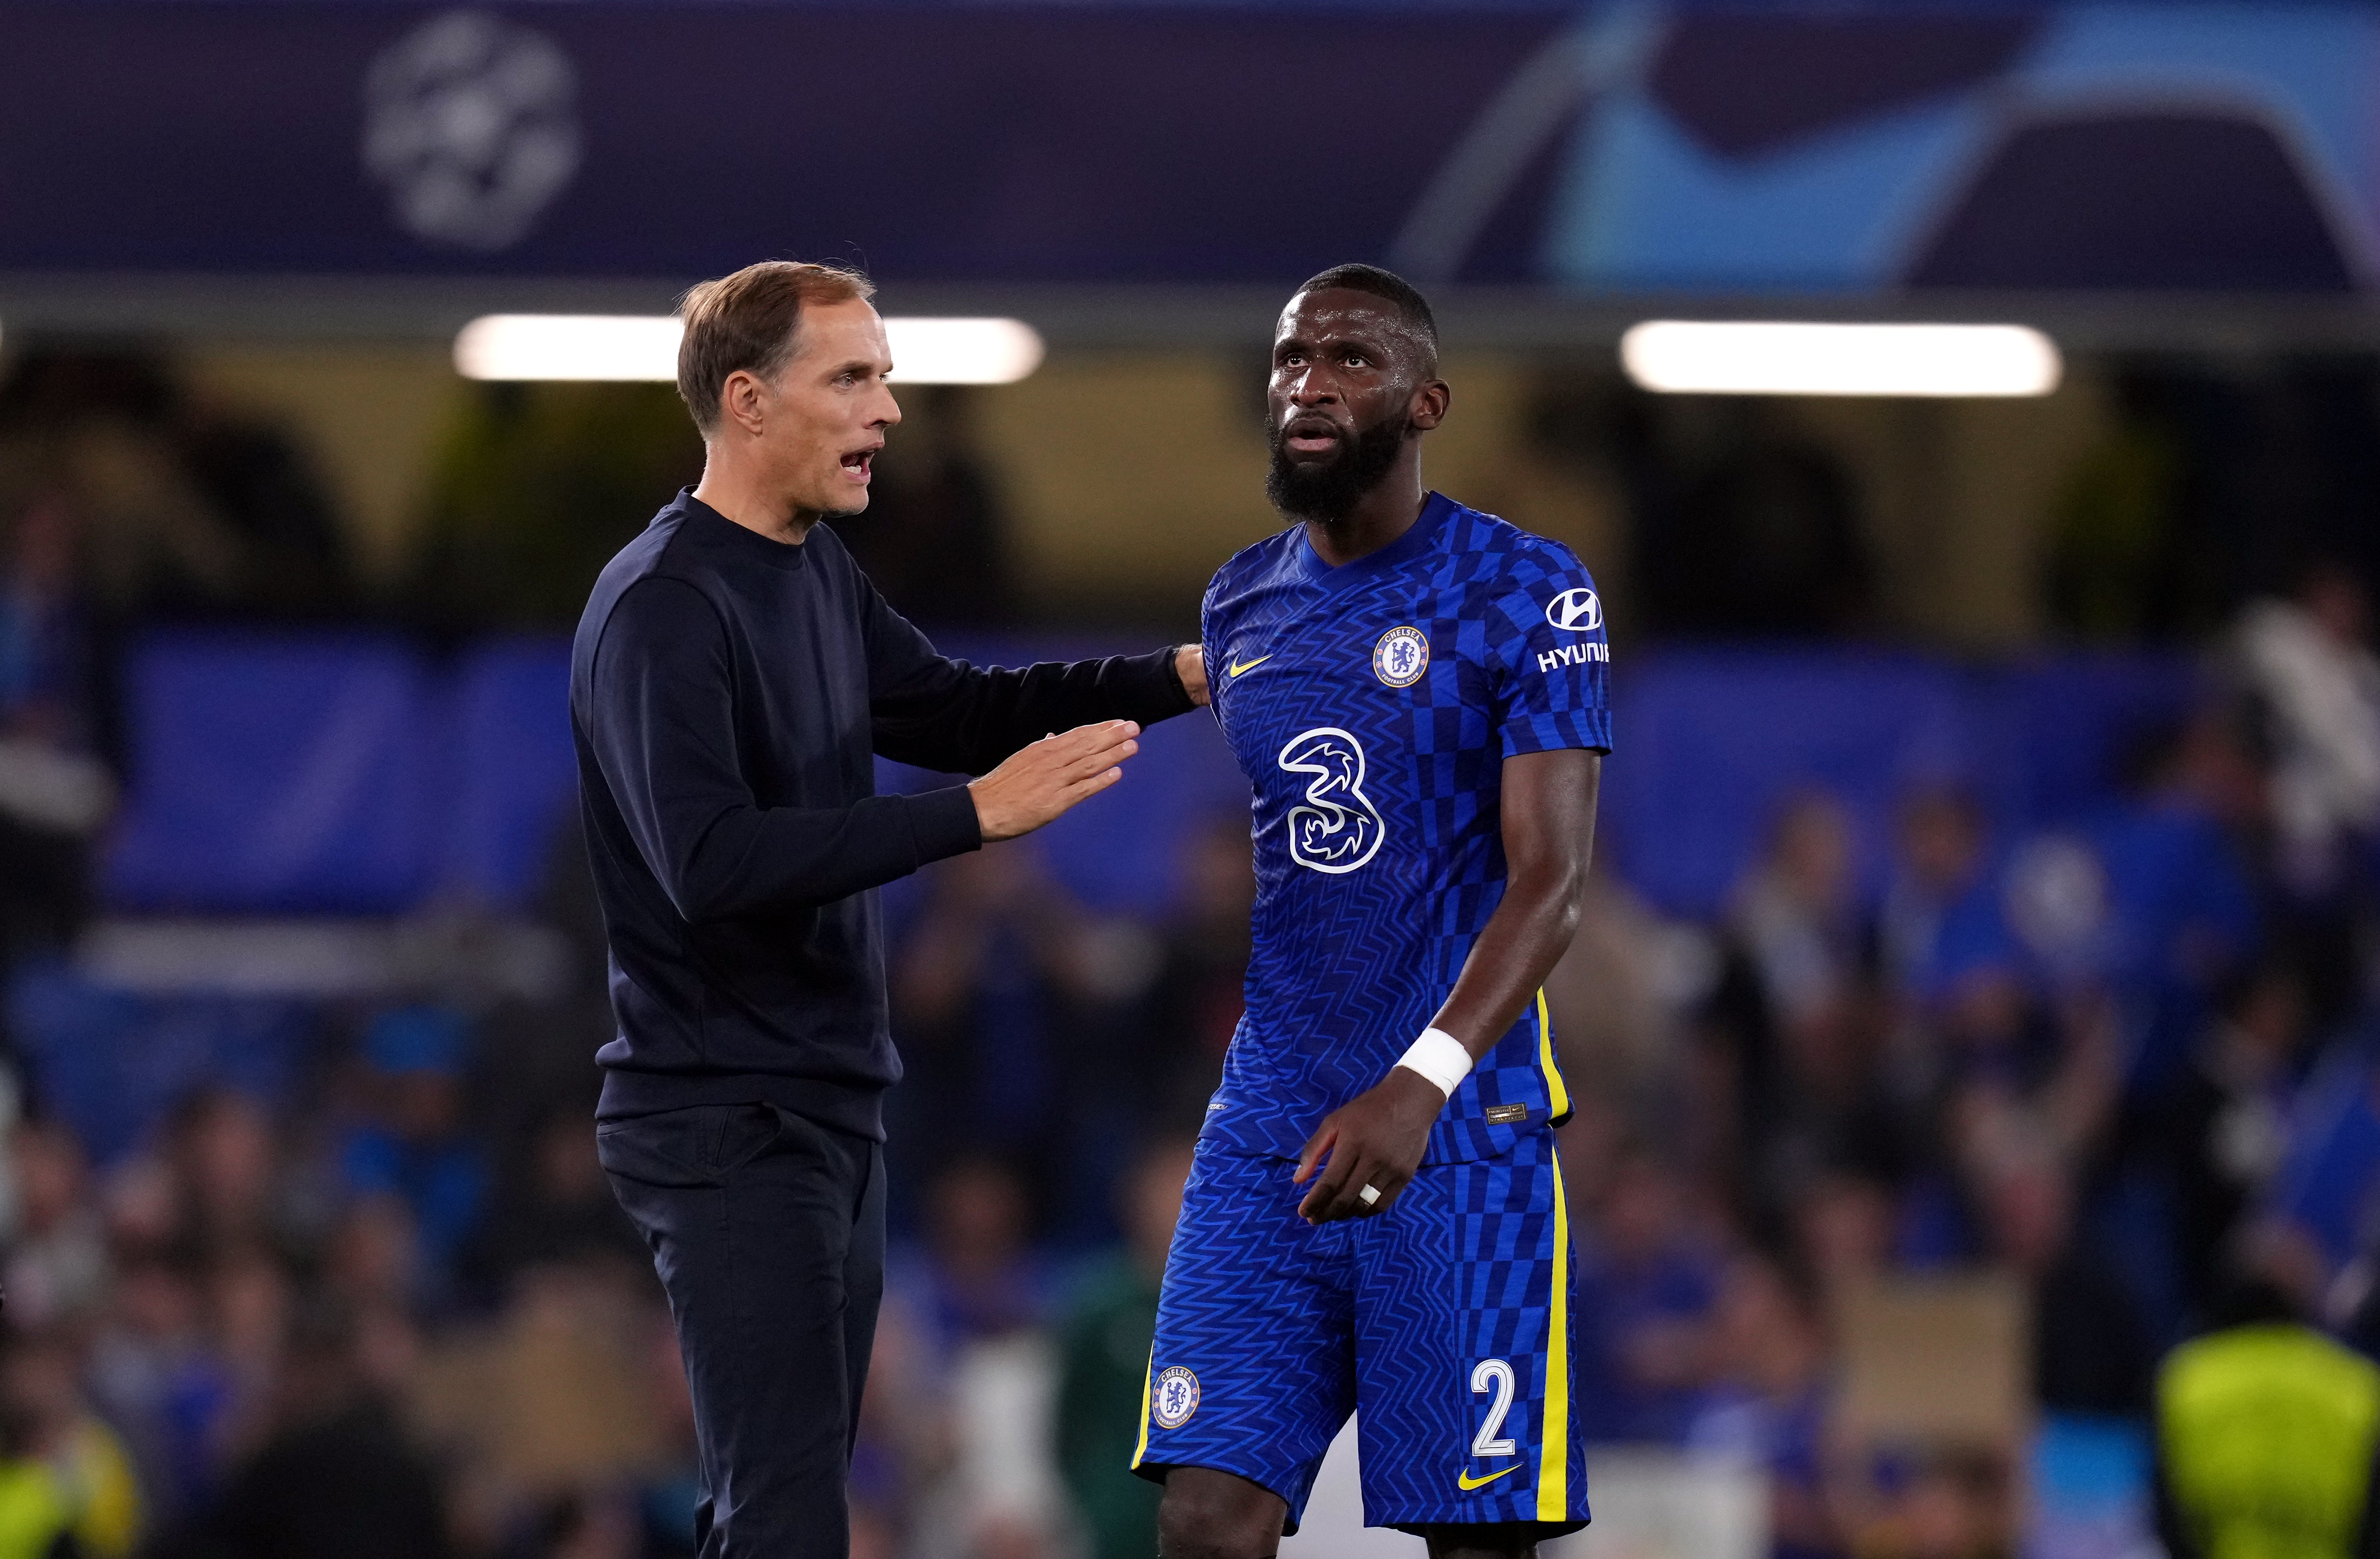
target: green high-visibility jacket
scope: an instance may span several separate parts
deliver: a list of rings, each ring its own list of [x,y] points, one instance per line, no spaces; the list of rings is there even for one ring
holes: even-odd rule
[[[2316,1332],[2289,1323],[2256,1323],[2218,1332],[2178,1346],[2161,1368],[2157,1389],[2157,1452],[2168,1523],[2192,1559],[2353,1559],[2366,1543],[2366,1516],[2380,1431],[2380,1368]]]

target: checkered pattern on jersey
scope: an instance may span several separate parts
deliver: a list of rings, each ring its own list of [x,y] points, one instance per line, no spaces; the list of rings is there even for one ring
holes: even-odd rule
[[[1555,1189],[1559,1171],[1549,1130],[1541,1127],[1524,1137],[1503,1157],[1425,1168],[1387,1215],[1356,1224],[1359,1447],[1367,1521],[1374,1525],[1556,1520],[1585,1520],[1584,1455],[1570,1406],[1572,1375],[1568,1320],[1560,1355],[1553,1351],[1555,1283],[1567,1308],[1574,1269]],[[1486,1360],[1502,1360],[1512,1376],[1509,1400],[1492,1373],[1476,1392],[1474,1379]],[[1483,1437],[1512,1441],[1512,1455],[1483,1458],[1472,1454]],[[1501,1400],[1503,1412],[1493,1437],[1482,1436]],[[1549,1430],[1554,1466],[1547,1465]]]
[[[1608,645],[1590,577],[1567,548],[1433,494],[1415,526],[1390,546],[1337,569],[1324,567],[1297,527],[1236,554],[1216,576],[1204,604],[1204,643],[1214,675],[1216,714],[1252,787],[1258,891],[1246,1011],[1208,1122],[1207,1138],[1248,1151],[1294,1156],[1324,1114],[1378,1080],[1434,1014],[1505,889],[1500,809],[1501,762],[1512,754],[1562,748],[1609,749]],[[1431,1134],[1431,1163],[1494,1156],[1562,1111],[1562,1092],[1538,1014],[1529,1013],[1473,1072]],[[1383,638],[1401,627],[1419,631],[1429,653],[1417,676],[1387,657]],[[1522,1105],[1519,1118],[1488,1122],[1488,1109]]]
[[[1367,1522],[1376,1525],[1585,1518],[1584,1464],[1566,1398],[1572,1378],[1567,1347],[1558,1358],[1550,1346],[1556,1274],[1568,1305],[1572,1266],[1559,1215],[1550,1132],[1540,1127],[1497,1160],[1426,1165],[1386,1214],[1313,1229],[1297,1220],[1288,1164],[1207,1145],[1200,1151],[1169,1261],[1150,1365],[1152,1381],[1179,1367],[1197,1377],[1198,1407],[1172,1429],[1145,1410],[1138,1468],[1154,1477],[1166,1466],[1196,1465],[1234,1472],[1281,1494],[1297,1520],[1328,1446],[1350,1411],[1360,1411],[1359,1456]],[[1501,1392],[1472,1390],[1475,1375],[1488,1359],[1503,1360],[1514,1385],[1497,1433],[1515,1443],[1511,1456],[1472,1455]],[[1550,1419],[1560,1486],[1548,1496],[1548,1397],[1557,1382],[1565,1408]]]

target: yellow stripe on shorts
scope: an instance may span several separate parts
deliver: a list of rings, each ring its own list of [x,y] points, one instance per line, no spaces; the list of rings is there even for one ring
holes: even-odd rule
[[[1545,994],[1541,987],[1536,993],[1536,1009],[1540,1029],[1540,1062],[1547,1082],[1550,1103],[1551,1118],[1558,1120],[1570,1111],[1570,1101],[1558,1062],[1551,1034],[1548,1008]]]
[[[1137,1441],[1130,1466],[1134,1468],[1139,1468],[1148,1449],[1149,1428],[1149,1416],[1154,1345],[1152,1340],[1150,1358],[1144,1374],[1144,1382],[1141,1402],[1140,1423]]]
[[[1567,1480],[1570,1370],[1568,1324],[1569,1233],[1565,1197],[1559,1154],[1552,1157],[1554,1175],[1554,1249],[1548,1328],[1546,1393],[1540,1450],[1536,1520],[1547,1522],[1567,1521]]]

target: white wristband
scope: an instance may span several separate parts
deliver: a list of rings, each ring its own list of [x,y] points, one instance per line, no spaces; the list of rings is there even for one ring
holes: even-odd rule
[[[1436,1028],[1426,1029],[1395,1065],[1415,1071],[1450,1097],[1473,1067],[1474,1056],[1456,1038]]]

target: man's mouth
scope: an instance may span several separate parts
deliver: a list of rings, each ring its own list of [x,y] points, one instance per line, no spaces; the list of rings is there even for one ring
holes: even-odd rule
[[[1282,446],[1287,451],[1298,454],[1321,454],[1336,450],[1343,442],[1342,433],[1334,424],[1318,418],[1293,420],[1283,430]]]
[[[883,446],[880,443],[844,455],[841,459],[842,467],[849,479],[866,484],[871,478],[872,456]]]

